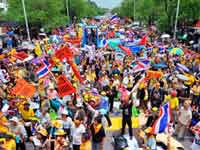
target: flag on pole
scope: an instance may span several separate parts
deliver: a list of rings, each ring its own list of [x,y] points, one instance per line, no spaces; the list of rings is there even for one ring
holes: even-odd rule
[[[76,92],[76,90],[73,86],[67,79],[64,75],[60,75],[57,80],[58,92],[59,96],[64,97],[64,96],[69,95]]]
[[[52,61],[51,63],[47,60],[43,60],[42,62],[42,66],[38,69],[36,73],[38,78],[40,79],[43,78],[48,75],[51,70],[52,69],[54,64],[53,63]]]
[[[121,19],[116,15],[114,15],[110,18],[110,22],[113,23],[119,23],[117,22]]]
[[[165,132],[165,131],[167,128],[170,122],[171,118],[171,113],[170,106],[169,102],[165,104],[160,108],[159,118],[155,121],[155,123],[153,125],[152,129],[152,133],[156,134],[160,133]]]

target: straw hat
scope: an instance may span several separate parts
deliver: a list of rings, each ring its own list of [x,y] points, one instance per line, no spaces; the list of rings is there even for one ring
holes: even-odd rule
[[[55,134],[57,136],[64,136],[66,134],[63,129],[58,129]]]
[[[61,128],[62,126],[62,121],[60,120],[52,120],[51,124],[52,122],[52,126],[56,127],[57,128]]]
[[[37,132],[44,136],[47,136],[48,134],[47,130],[44,128],[42,127],[38,129]]]

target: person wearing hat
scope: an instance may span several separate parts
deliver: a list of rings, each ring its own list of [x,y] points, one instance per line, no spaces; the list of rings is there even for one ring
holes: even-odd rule
[[[30,108],[30,103],[29,105],[28,101],[25,101],[25,103],[20,105],[19,108],[19,112],[21,115],[24,121],[25,122],[29,122],[31,117],[34,117],[35,115],[35,114],[32,108]],[[26,126],[25,124],[25,127],[29,138],[32,134],[31,129],[31,127],[30,126]]]
[[[20,123],[17,117],[13,117],[9,120],[10,124],[9,127],[9,131],[15,134],[16,138],[16,144],[17,150],[20,149],[25,149],[25,142],[27,138],[27,133],[23,124]]]
[[[67,110],[65,109],[64,109],[61,114],[62,122],[64,131],[65,131],[68,137],[70,136],[70,130],[73,125],[73,123],[72,119],[69,115]]]
[[[19,111],[21,115],[24,120],[25,121],[29,121],[31,117],[34,117],[35,116],[34,112],[32,108],[30,108],[30,105],[28,101],[25,101],[25,103],[20,105],[19,107]]]
[[[39,127],[38,127],[35,135],[30,137],[31,138],[29,138],[32,143],[33,141],[34,146],[36,150],[49,150],[50,148],[50,142],[47,138],[48,134],[47,130],[41,126]]]
[[[176,132],[178,139],[183,140],[184,138],[185,132],[187,128],[189,128],[190,123],[191,123],[192,116],[192,112],[190,108],[190,100],[186,100],[184,103],[184,106],[180,108],[178,115],[178,124],[176,130]]]
[[[177,112],[179,109],[179,97],[178,99],[176,90],[172,90],[170,94],[170,95],[165,96],[165,98],[164,102],[169,102],[170,103],[170,107],[172,111],[172,118],[174,123],[178,122],[177,121]]]
[[[68,149],[69,145],[68,139],[67,141],[65,138],[65,136],[66,134],[63,129],[58,129],[55,134],[56,136],[56,138],[54,142],[54,147],[55,145],[54,150],[61,150]]]
[[[77,108],[76,112],[74,116],[74,120],[76,120],[78,118],[82,121],[84,122],[85,120],[86,114],[83,108],[83,104],[80,102],[76,104],[76,108]]]

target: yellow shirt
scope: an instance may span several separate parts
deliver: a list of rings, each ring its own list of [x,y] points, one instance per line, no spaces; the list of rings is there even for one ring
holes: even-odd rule
[[[165,102],[169,101],[170,105],[171,110],[172,109],[175,109],[179,107],[179,99],[176,97],[172,97],[169,95],[165,97]]]
[[[200,96],[200,86],[198,86],[194,85],[192,89],[194,95],[198,96],[199,94]]]
[[[80,149],[81,150],[91,150],[92,149],[91,146],[91,140],[90,142],[89,140],[81,144]]]
[[[11,140],[5,140],[5,142],[3,146],[7,149],[5,150],[16,150],[16,143],[14,139],[9,139]]]
[[[34,113],[33,109],[29,108],[28,112],[27,110],[24,110],[24,106],[22,104],[19,108],[19,110],[24,120],[28,120],[32,117],[34,117]]]
[[[5,133],[8,132],[8,128],[7,127],[6,128],[4,124],[7,122],[7,118],[3,116],[4,117],[1,117],[2,115],[1,111],[0,113],[0,131],[1,133]]]

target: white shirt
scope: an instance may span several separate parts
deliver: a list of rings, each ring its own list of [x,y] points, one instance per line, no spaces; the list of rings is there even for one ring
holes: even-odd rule
[[[73,122],[71,118],[69,117],[68,116],[66,120],[63,120],[63,127],[64,129],[68,129],[72,127],[73,126]]]
[[[189,124],[188,123],[192,118],[192,113],[190,109],[186,110],[182,107],[180,110],[180,114],[179,118],[178,118],[181,124],[185,125]]]
[[[81,145],[82,143],[82,134],[85,133],[85,128],[83,124],[80,124],[77,128],[74,124],[72,127],[72,131],[71,129],[72,133],[73,140],[72,141],[73,145]]]

